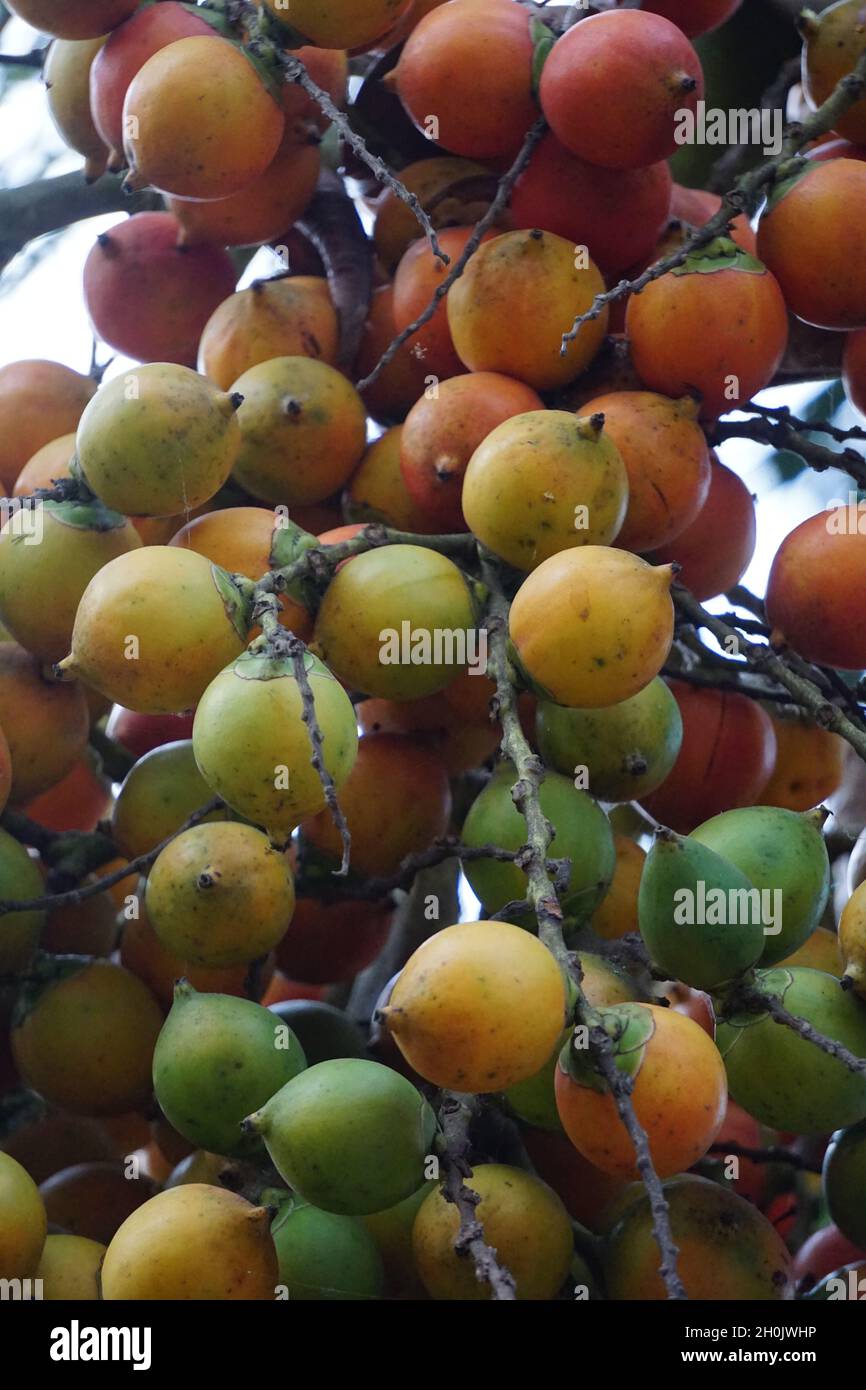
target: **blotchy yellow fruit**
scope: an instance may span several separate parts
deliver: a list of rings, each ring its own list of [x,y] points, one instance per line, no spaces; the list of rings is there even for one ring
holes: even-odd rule
[[[476,1211],[487,1244],[496,1249],[500,1262],[515,1276],[517,1299],[531,1301],[554,1299],[566,1278],[573,1253],[573,1238],[568,1214],[560,1198],[537,1177],[521,1169],[499,1164],[478,1165],[467,1180],[467,1185],[482,1197]],[[490,1287],[476,1278],[472,1260],[456,1254],[454,1246],[460,1222],[456,1208],[436,1190],[426,1197],[417,1214],[412,1233],[413,1258],[424,1285],[435,1300],[490,1300]]]
[[[99,1300],[98,1273],[107,1246],[83,1236],[64,1234],[47,1235],[36,1277],[43,1281],[42,1298],[47,1301],[81,1300],[94,1301]]]
[[[186,514],[210,500],[226,481],[237,458],[241,440],[236,412],[239,401],[188,367],[172,363],[151,363],[131,369],[102,387],[85,410],[77,432],[77,458],[89,485],[106,505],[130,516],[170,516]]]
[[[207,688],[197,708],[193,732],[194,751],[200,771],[214,791],[236,811],[264,828],[279,842],[304,818],[325,808],[326,800],[318,773],[311,763],[312,750],[306,725],[302,722],[302,697],[290,663],[271,663],[267,658],[247,654],[217,676]],[[357,726],[353,707],[344,689],[312,655],[307,660],[307,676],[312,690],[317,720],[323,732],[323,759],[338,791],[353,766],[357,751]]]
[[[212,678],[244,649],[245,637],[240,595],[226,573],[196,552],[168,546],[147,546],[119,557],[103,567],[90,582],[80,602],[73,631],[71,655],[60,664],[60,669],[78,676],[120,705],[144,713],[171,713],[193,708]]]
[[[249,288],[235,292],[216,308],[204,329],[199,346],[199,369],[224,390],[228,390],[239,377],[257,365],[278,357],[307,356],[335,366],[339,347],[339,324],[326,279],[321,277],[291,276],[283,279],[255,281]]]
[[[470,371],[494,371],[518,378],[540,392],[566,385],[588,366],[600,348],[607,329],[608,310],[605,305],[598,317],[583,324],[563,356],[560,351],[562,334],[572,329],[574,318],[591,308],[595,296],[604,290],[604,280],[592,260],[581,261],[571,240],[535,229],[507,232],[485,243],[470,257],[465,271],[447,293],[447,320],[457,355]]]
[[[132,973],[110,962],[79,957],[63,957],[56,976],[35,999],[28,1013],[12,1028],[13,1053],[24,1083],[54,1105],[84,1115],[123,1114],[143,1103],[150,1095],[152,1054],[164,1017],[151,992]]]
[[[512,417],[491,431],[471,456],[463,482],[462,505],[465,520],[479,541],[514,567],[530,571],[560,550],[589,544],[608,545],[619,532],[628,506],[629,486],[625,465],[613,441],[596,421],[559,410],[538,410]]]
[[[193,827],[174,838],[158,856],[149,873],[146,892],[147,914],[159,938],[170,951],[196,964],[217,967],[245,963],[267,954],[284,935],[293,914],[295,898],[292,875],[286,856],[272,847],[264,834],[253,827],[232,822]]]
[[[270,1214],[267,1208],[255,1207],[237,1194],[205,1184],[195,1183],[170,1188],[147,1201],[124,1222],[108,1246],[102,1269],[102,1297],[107,1301],[128,1300],[273,1300],[278,1277],[278,1260],[270,1232]]]
[[[104,508],[46,501],[41,506],[41,540],[31,544],[13,514],[0,529],[0,617],[17,642],[48,665],[58,661],[68,652],[78,605],[90,579],[109,560],[141,546],[140,538],[129,520]]]
[[[306,505],[324,500],[342,487],[362,457],[366,441],[366,411],[360,396],[344,375],[326,363],[302,356],[285,356],[260,363],[239,377],[232,389],[243,398],[237,416],[241,432],[241,444],[234,470],[235,479],[252,495],[274,504]]]
[[[673,576],[671,565],[654,567],[629,552],[608,547],[590,546],[560,552],[544,562],[526,579],[513,600],[508,628],[516,657],[530,683],[543,695],[569,707],[597,708],[615,704],[636,694],[658,674],[668,655],[673,635],[674,611],[669,590]]]
[[[37,1186],[24,1168],[8,1154],[0,1151],[0,1279],[24,1278],[34,1276],[44,1246],[47,1228],[47,1217]]]
[[[537,937],[519,927],[504,922],[484,921],[454,925],[433,935],[416,950],[399,975],[385,1012],[388,1028],[408,1062],[422,1077],[438,1086],[465,1092],[495,1092],[536,1074],[548,1058],[564,1024],[566,1000],[563,976],[557,961]]]

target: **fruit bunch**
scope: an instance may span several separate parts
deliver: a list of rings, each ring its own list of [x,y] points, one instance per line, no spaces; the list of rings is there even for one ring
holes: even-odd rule
[[[866,411],[866,277],[857,239],[866,190],[864,99],[866,36],[849,0],[803,22],[805,114],[776,155],[740,176],[726,198],[673,182],[679,128],[704,106],[704,69],[693,41],[733,19],[737,0],[550,11],[544,23],[516,0],[266,0],[262,3],[13,0],[9,9],[52,38],[45,69],[53,120],[96,187],[141,201],[98,236],[83,265],[83,298],[97,339],[121,355],[99,380],[46,360],[0,367],[0,1279],[41,1279],[46,1299],[772,1299],[829,1297],[826,1277],[866,1256],[866,856],[846,851],[864,825],[863,782],[866,538],[844,502],[808,518],[781,541],[763,599],[739,587],[756,548],[758,513],[733,445],[740,436],[864,478],[854,430],[753,400],[768,385],[841,373],[850,406]],[[243,275],[243,248],[273,273]]]

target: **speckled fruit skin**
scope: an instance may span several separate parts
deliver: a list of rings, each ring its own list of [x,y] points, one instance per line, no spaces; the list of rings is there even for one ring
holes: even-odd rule
[[[314,630],[313,648],[339,678],[365,693],[387,699],[407,700],[440,692],[465,666],[460,657],[470,655],[469,638],[477,623],[473,601],[465,576],[449,558],[422,546],[392,545],[358,554],[340,569],[331,581],[319,609]],[[431,662],[417,663],[401,659],[411,655],[411,640],[419,635],[430,647]],[[393,652],[381,634],[394,633],[402,640],[403,623],[410,624],[410,641]],[[435,643],[436,633],[467,634],[465,644],[442,642],[438,661]],[[381,660],[382,655],[401,658],[395,661]]]
[[[387,430],[368,446],[360,464],[351,477],[344,496],[345,513],[355,522],[379,521],[383,524],[415,533],[436,534],[441,526],[412,499],[405,485],[400,464],[400,446],[402,426],[395,426]],[[369,406],[369,400],[365,394],[365,403]],[[413,390],[412,399],[418,394]]]
[[[565,1281],[574,1248],[568,1215],[559,1197],[535,1175],[503,1164],[478,1164],[470,1177],[474,1190],[482,1196],[477,1213],[501,1261],[515,1277],[517,1299],[531,1301],[554,1299]],[[490,1291],[475,1278],[474,1270],[454,1252],[454,1242],[459,1226],[459,1215],[437,1189],[427,1195],[416,1216],[412,1233],[413,1256],[423,1282],[434,1300],[488,1300]]]
[[[562,551],[543,562],[523,583],[512,602],[509,620],[510,639],[524,674],[540,694],[569,707],[596,708],[611,705],[635,695],[657,675],[667,657],[673,636],[673,606],[669,592],[673,576],[669,567],[653,567],[629,552],[598,545]]]
[[[71,769],[85,750],[90,722],[86,697],[81,684],[63,684],[45,679],[38,659],[11,641],[0,643],[0,726],[4,731],[11,757],[12,781],[9,799],[12,806],[22,806],[60,781]]]
[[[414,161],[401,170],[401,181],[417,198],[436,226],[445,227],[459,222],[468,223],[473,219],[460,214],[476,207],[475,196],[479,194],[489,173],[480,163],[458,157],[439,156]],[[377,254],[388,274],[392,275],[408,246],[417,239],[418,226],[410,207],[390,189],[385,188],[376,200],[373,238]],[[488,207],[490,199],[479,198]]]
[[[424,1179],[424,1159],[430,1151],[436,1124],[434,1113],[419,1091],[406,1078],[381,1064],[354,1057],[318,1063],[293,1079],[245,1123],[253,1133],[261,1134],[271,1157],[283,1178],[301,1197],[322,1209],[344,1215],[361,1215],[384,1210],[416,1191]]]
[[[440,383],[436,391],[422,394],[407,415],[401,432],[400,455],[402,476],[410,495],[446,532],[466,529],[460,498],[466,499],[465,478],[467,466],[476,449],[503,422],[530,411],[542,411],[543,403],[536,393],[522,383],[496,373],[479,372],[460,375]]]
[[[285,856],[271,846],[266,837],[254,827],[228,822],[193,827],[179,834],[159,855],[149,871],[145,901],[149,919],[164,945],[176,954],[197,964],[218,968],[249,962],[267,954],[282,937],[291,919],[295,901],[292,874]]]
[[[566,1000],[562,970],[542,941],[510,923],[482,921],[455,925],[434,934],[415,951],[400,973],[385,1011],[387,1026],[409,1064],[423,1077],[435,1085],[464,1092],[494,1092],[534,1075],[545,1062],[564,1024]]]
[[[30,1277],[35,1274],[46,1238],[47,1218],[36,1184],[24,1168],[10,1155],[0,1152],[0,1278],[7,1279]]]
[[[259,177],[229,198],[199,202],[168,198],[168,206],[180,225],[179,244],[184,247],[223,244],[229,246],[249,246],[276,240],[289,231],[306,208],[315,190],[321,164],[317,141],[311,138],[308,129],[287,122],[282,141],[273,159]]]
[[[611,881],[615,864],[615,852],[609,822],[591,796],[575,787],[571,779],[549,771],[539,790],[541,809],[554,828],[554,854],[571,860],[570,878],[562,899],[564,910],[582,921],[595,909]],[[479,847],[490,843],[516,852],[525,842],[525,823],[510,794],[517,777],[512,764],[501,764],[473,802],[465,818],[461,837],[466,846]],[[483,859],[466,861],[464,869],[471,886],[489,912],[496,912],[509,902],[526,898],[528,886],[525,871],[513,863]],[[534,922],[533,914],[527,912],[521,920]]]
[[[629,486],[624,463],[613,439],[591,411],[578,417],[567,411],[531,409],[499,424],[480,442],[470,458],[463,484],[462,505],[467,524],[482,544],[516,568],[530,571],[559,551],[583,545],[608,545],[619,533],[627,510]],[[473,381],[481,372],[454,381]]]
[[[554,46],[542,70],[539,97],[542,109],[557,138],[577,156],[612,169],[637,169],[666,158],[676,151],[677,112],[696,110],[703,93],[703,76],[699,57],[680,29],[665,19],[642,10],[595,14],[580,27],[574,25]]]
[[[241,433],[236,414],[238,402],[187,367],[169,363],[155,363],[135,368],[105,385],[86,409],[77,432],[77,456],[87,482],[106,505],[129,515],[167,516],[188,512],[209,500],[226,481],[236,461],[241,444]]]
[[[75,5],[58,5],[57,0],[12,0],[8,8],[33,27],[45,33],[66,39],[88,39],[107,33],[128,18],[136,8],[137,0],[76,0]]]
[[[106,1301],[167,1300],[273,1300],[278,1279],[278,1257],[269,1231],[270,1215],[266,1208],[254,1206],[234,1193],[205,1184],[191,1183],[167,1190],[152,1198],[126,1220],[108,1246],[101,1273],[102,1296]]]
[[[396,269],[393,284],[393,317],[395,330],[401,332],[416,320],[427,307],[449,269],[432,252],[425,238],[418,238],[407,247]],[[422,381],[422,387],[432,384],[429,378],[447,379],[466,371],[465,366],[455,350],[447,310],[447,300],[443,303],[441,297],[433,316],[414,333],[409,341],[409,350],[422,366],[427,379]],[[450,259],[451,264],[461,256],[473,232],[473,227],[458,226],[447,228],[438,234],[439,247]],[[482,237],[482,245],[493,239],[494,232],[488,231]]]
[[[676,759],[682,741],[682,721],[677,703],[670,689],[660,677],[656,677],[637,694],[612,706],[595,710],[569,709],[548,701],[539,701],[536,716],[536,733],[539,749],[546,764],[564,775],[575,776],[579,768],[586,767],[589,780],[587,790],[601,800],[615,802],[638,800],[656,788],[669,773]]]
[[[677,1266],[689,1300],[782,1300],[792,1297],[790,1255],[778,1233],[753,1204],[716,1182],[686,1173],[667,1180],[663,1190],[669,1208],[673,1239],[679,1250]],[[646,1192],[635,1190],[635,1196],[604,1241],[603,1258],[606,1289],[611,1300],[663,1300],[668,1296],[659,1270],[659,1252],[653,1236],[652,1217]]]
[[[95,125],[104,143],[111,151],[110,168],[123,167],[123,103],[128,87],[138,71],[153,54],[178,39],[195,35],[212,36],[214,31],[210,25],[174,0],[164,0],[159,6],[142,9],[109,35],[108,41],[94,62],[90,79],[90,101]]]
[[[342,487],[361,459],[366,445],[366,414],[362,400],[350,382],[332,366],[311,358],[282,356],[256,365],[237,379],[231,390],[244,398],[236,416],[242,437],[232,476],[255,497],[275,504],[306,505],[324,500]]]
[[[278,21],[282,20],[303,35],[312,44],[325,49],[366,49],[386,33],[408,10],[410,0],[332,0],[326,5],[317,0],[264,0],[267,9]]]
[[[538,116],[532,93],[533,48],[528,14],[512,0],[465,0],[457,12],[441,5],[422,19],[402,49],[395,76],[396,90],[406,111],[421,132],[429,132],[428,118],[432,114],[438,118],[437,142],[454,154],[480,159],[516,154],[524,134]],[[485,63],[477,63],[478,52],[485,51]]]
[[[199,347],[199,369],[223,390],[228,390],[238,378],[255,366],[277,357],[305,356],[335,365],[338,351],[338,323],[326,280],[315,276],[294,276],[279,280],[260,281],[231,295],[214,311],[203,332]]]
[[[727,811],[705,822],[693,830],[693,837],[728,860],[741,870],[756,888],[782,891],[782,930],[774,935],[766,935],[761,964],[766,967],[786,957],[806,940],[821,920],[829,892],[830,874],[828,855],[820,827],[822,819],[776,807],[756,806]]]
[[[0,481],[6,494],[10,493],[20,472],[37,451],[54,440],[75,430],[85,407],[97,389],[97,382],[59,363],[40,360],[23,360],[0,367]]]
[[[36,1000],[29,1013],[14,1025],[12,1035],[13,1053],[23,1081],[50,1103],[77,1114],[94,1115],[123,1114],[141,1104],[149,1095],[152,1052],[162,1023],[162,1012],[152,995],[134,975],[111,962],[81,957],[66,957],[70,971],[48,985]]]
[[[240,1122],[254,1108],[262,1105],[305,1067],[305,1055],[291,1029],[275,1014],[252,1001],[222,994],[197,993],[187,981],[177,983],[171,1012],[161,1031],[153,1056],[153,1084],[161,1109],[175,1129],[198,1148],[221,1155],[244,1156],[263,1152],[260,1139],[242,1132]]]
[[[606,332],[608,315],[606,305],[598,317],[582,325],[564,356],[560,354],[561,336],[571,329],[574,318],[590,308],[595,296],[604,290],[603,278],[592,260],[577,257],[572,241],[534,229],[504,233],[479,247],[446,297],[448,322],[457,356],[470,371],[497,371],[517,378],[539,392],[564,386],[588,366],[600,348]],[[510,325],[507,334],[502,331],[503,323]]]
[[[824,1133],[866,1118],[866,1079],[788,1029],[779,1027],[768,1013],[718,1024],[717,1041],[725,1062],[732,1097],[749,1113],[769,1127],[804,1134]],[[844,1045],[857,1056],[866,1057],[866,1007],[853,992],[842,992],[837,978],[809,968],[780,968],[758,974],[759,984],[777,994],[787,1011],[807,1021],[820,1032]]]
[[[604,415],[604,430],[621,454],[628,476],[628,510],[616,538],[617,546],[642,553],[670,541],[695,519],[708,494],[711,474],[709,454],[704,434],[698,423],[698,406],[690,396],[675,401],[652,392],[617,392],[594,398],[581,409],[586,416]]]
[[[811,516],[789,533],[776,553],[769,576],[766,599],[767,616],[779,640],[789,643],[807,660],[848,670],[860,670],[866,658],[866,617],[861,600],[866,577],[866,535],[848,521],[844,507]]]
[[[141,542],[129,519],[103,508],[48,501],[41,506],[42,536],[38,544],[21,543],[22,531],[12,515],[0,528],[0,619],[14,638],[47,665],[58,661],[68,652],[78,604],[90,580],[104,564],[119,555],[141,547]]]
[[[233,292],[237,276],[231,257],[217,244],[181,250],[178,246],[179,221],[168,213],[139,213],[99,236],[86,259],[83,275],[85,304],[96,334],[112,348],[143,363],[165,362],[194,366],[201,334],[214,309]]]
[[[382,425],[400,422],[427,386],[427,372],[422,358],[413,352],[413,339],[405,341],[372,383],[362,391],[362,398],[371,417]],[[354,380],[365,379],[380,360],[385,350],[397,335],[394,313],[394,283],[390,282],[374,289],[353,370]],[[440,307],[438,311],[441,319],[445,311]]]
[[[318,773],[312,766],[308,731],[302,720],[302,697],[290,665],[277,667],[251,653],[221,672],[206,689],[197,708],[192,740],[198,765],[208,784],[235,810],[283,840],[302,819],[323,809],[326,803]],[[323,757],[338,791],[348,775],[357,754],[357,729],[353,707],[341,685],[321,663],[313,662],[306,671],[312,688],[317,718],[324,735]],[[275,785],[281,767],[288,771],[287,786]]]
[[[848,330],[866,327],[866,275],[861,267],[855,228],[866,215],[866,166],[859,160],[842,158],[813,163],[775,200],[770,201],[758,224],[758,254],[777,279],[789,309],[804,322],[826,329]]]
[[[89,584],[78,607],[72,640],[72,654],[60,666],[80,676],[115,702],[143,713],[174,713],[194,707],[211,679],[244,649],[244,627],[237,610],[237,593],[225,573],[194,552],[163,546],[149,546],[121,556],[105,565]],[[138,659],[127,659],[129,636],[137,638]]]
[[[105,170],[109,153],[93,121],[89,98],[90,75],[93,63],[106,41],[104,36],[78,40],[56,39],[49,47],[43,71],[43,80],[48,90],[48,107],[56,128],[68,146],[85,157],[84,173],[88,182],[97,179]]]
[[[231,196],[263,174],[278,150],[284,129],[284,114],[261,81],[251,62],[238,48],[220,37],[194,36],[177,40],[148,59],[130,83],[123,105],[124,149],[134,175],[133,185],[149,184],[166,194],[204,200]]]
[[[384,1272],[382,1259],[374,1239],[359,1219],[323,1211],[294,1197],[282,1205],[271,1229],[279,1260],[279,1282],[287,1288],[290,1301],[340,1301],[383,1298]]]
[[[652,1030],[638,1061],[632,1098],[636,1115],[646,1131],[656,1172],[664,1178],[689,1167],[707,1152],[723,1122],[727,1100],[727,1085],[723,1061],[714,1043],[697,1023],[684,1015],[659,1006],[635,1003],[600,1011],[604,1019],[650,1015]],[[579,1152],[599,1169],[619,1177],[635,1179],[639,1176],[632,1142],[609,1093],[576,1083],[559,1064],[555,1081],[557,1107],[564,1129]]]

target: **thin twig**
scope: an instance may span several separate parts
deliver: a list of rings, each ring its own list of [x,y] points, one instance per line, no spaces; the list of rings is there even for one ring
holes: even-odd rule
[[[496,1250],[485,1242],[483,1228],[476,1214],[476,1208],[482,1198],[465,1183],[473,1175],[469,1159],[469,1128],[477,1103],[475,1097],[445,1092],[440,1103],[439,1112],[442,1131],[439,1152],[444,1175],[440,1189],[444,1198],[456,1207],[459,1217],[459,1230],[454,1242],[455,1253],[472,1259],[477,1280],[490,1286],[493,1301],[512,1301],[516,1299],[516,1285],[514,1277],[500,1261]]]
[[[727,1140],[723,1140],[710,1145],[709,1154],[721,1157],[733,1157],[742,1158],[757,1164],[783,1164],[799,1171],[817,1173],[822,1172],[822,1165],[812,1161],[783,1146],[752,1147]]]
[[[485,233],[497,221],[504,209],[514,184],[527,165],[536,146],[547,128],[544,118],[539,117],[524,139],[521,149],[506,174],[500,179],[494,199],[477,223],[461,254],[435,289],[430,301],[418,317],[396,335],[373,368],[356,386],[362,393],[376,380],[382,370],[393,360],[400,348],[432,318],[439,304],[462,273],[470,258],[478,248]]]

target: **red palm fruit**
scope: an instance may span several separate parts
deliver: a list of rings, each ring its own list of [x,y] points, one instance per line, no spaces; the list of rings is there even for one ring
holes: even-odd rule
[[[432,135],[442,147],[457,154],[475,158],[514,154],[537,115],[532,89],[533,48],[528,12],[513,0],[461,0],[460,6],[443,5],[427,14],[413,31],[402,50],[394,79],[400,99],[418,129],[429,133],[429,117],[435,117],[438,123]]]
[[[511,194],[510,211],[515,228],[540,228],[587,247],[589,255],[604,273],[621,272],[651,253],[671,211],[672,178],[666,161],[633,170],[608,170],[576,157],[549,131],[537,146]]]
[[[350,978],[368,965],[382,947],[390,929],[392,910],[389,902],[377,903],[345,898],[329,903],[310,898],[299,898],[289,927],[277,948],[277,964],[290,979],[310,984],[327,984]]]
[[[700,688],[672,679],[669,684],[678,704],[683,723],[682,747],[667,779],[642,803],[658,821],[684,835],[709,818],[727,810],[754,804],[772,772],[776,753],[776,740],[771,718],[760,705],[741,694]]]
[[[703,77],[699,57],[680,29],[665,18],[642,11],[621,11],[594,15],[573,26],[556,42],[544,66],[540,86],[541,108],[558,139],[571,151],[589,162],[617,169],[637,169],[667,158],[676,151],[678,114],[695,111],[703,92]]]
[[[426,241],[418,240],[411,244],[401,259],[395,274],[393,308],[394,324],[398,332],[409,326],[425,309],[449,270],[432,253]],[[425,379],[430,376],[442,379],[463,373],[466,369],[454,349],[443,296],[430,320],[408,340],[408,348],[424,369]],[[463,251],[473,232],[470,227],[453,227],[438,233],[440,247],[453,263]],[[494,233],[486,233],[483,240],[491,240]]]
[[[701,508],[690,524],[671,541],[653,551],[650,557],[653,564],[677,563],[681,568],[676,579],[700,601],[726,592],[739,582],[751,562],[756,540],[756,522],[754,501],[745,483],[712,453],[709,490]]]
[[[84,299],[95,333],[112,348],[141,362],[170,362],[194,367],[200,336],[213,311],[234,289],[237,274],[228,252],[215,246],[180,249],[177,244],[180,224],[167,212],[142,212],[99,235],[84,265]]]
[[[852,524],[849,507],[843,506],[813,515],[790,532],[774,557],[767,588],[766,601],[767,617],[774,631],[774,640],[785,642],[807,660],[848,670],[858,670],[866,666],[866,612],[862,599],[866,586],[866,523],[860,531],[856,523],[863,521],[858,507]]]
[[[663,16],[676,25],[690,38],[706,33],[718,27],[734,14],[742,3],[742,0],[643,0],[642,9],[648,12]]]
[[[784,353],[788,335],[788,317],[784,297],[772,273],[726,238],[718,238],[702,250],[692,253],[678,271],[667,272],[629,300],[625,322],[634,366],[645,386],[675,397],[697,392],[701,395],[702,417],[711,420],[747,401],[772,380]]]
[[[705,190],[687,187],[673,182],[670,206],[670,216],[696,228],[702,227],[721,207],[722,200],[719,195]],[[728,236],[750,254],[756,254],[757,239],[746,215],[741,213],[734,220]]]

